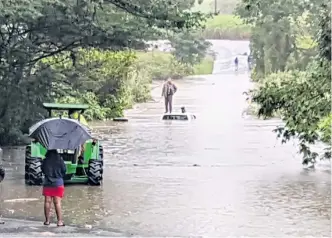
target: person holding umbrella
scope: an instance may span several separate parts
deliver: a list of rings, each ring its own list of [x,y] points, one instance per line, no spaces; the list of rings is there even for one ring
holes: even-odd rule
[[[64,177],[66,173],[66,167],[64,162],[57,150],[75,150],[81,146],[86,141],[93,138],[87,130],[85,126],[84,126],[76,120],[65,118],[50,118],[42,121],[30,128],[29,137],[42,144],[41,145],[48,150],[42,163],[42,173],[44,174],[43,193],[45,199],[44,206],[45,220],[44,225],[50,225],[50,213],[52,202],[53,202],[56,211],[57,219],[57,226],[64,226],[61,207],[61,201],[64,195]]]
[[[43,196],[45,197],[44,204],[44,210],[45,220],[44,225],[50,225],[50,214],[52,202],[53,201],[56,213],[57,219],[57,226],[64,226],[62,215],[61,202],[62,197],[63,199],[64,193],[64,182],[63,178],[66,173],[66,168],[65,164],[63,160],[57,151],[58,150],[48,150],[43,161],[42,166],[42,171],[44,175],[43,192]]]

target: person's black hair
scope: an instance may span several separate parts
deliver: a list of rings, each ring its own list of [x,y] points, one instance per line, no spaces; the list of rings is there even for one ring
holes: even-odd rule
[[[60,155],[57,150],[53,149],[51,150],[47,150],[46,155],[45,153],[45,158],[52,158],[50,157],[55,158],[61,158]]]
[[[47,150],[46,155],[54,154],[58,154],[58,151],[55,149],[50,149],[52,150]]]

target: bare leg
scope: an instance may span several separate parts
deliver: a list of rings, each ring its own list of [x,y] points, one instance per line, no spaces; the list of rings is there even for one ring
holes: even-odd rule
[[[63,224],[62,210],[61,207],[61,198],[59,197],[54,197],[53,200],[55,208],[57,219],[57,224],[58,226],[62,226]]]
[[[48,196],[45,196],[44,205],[44,206],[45,223],[44,224],[46,225],[50,223],[50,215],[52,200],[52,198]]]
[[[173,96],[171,95],[169,96],[168,96],[169,110],[171,114],[172,112],[172,100]]]
[[[168,96],[167,96],[164,98],[165,102],[165,113],[168,113]]]

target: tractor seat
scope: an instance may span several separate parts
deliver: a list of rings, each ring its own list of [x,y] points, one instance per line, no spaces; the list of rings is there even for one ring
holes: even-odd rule
[[[60,156],[61,154],[62,159],[67,162],[72,162],[70,163],[75,164],[77,160],[78,155],[78,151],[77,148],[74,152],[72,151],[68,152],[70,151],[61,151]]]

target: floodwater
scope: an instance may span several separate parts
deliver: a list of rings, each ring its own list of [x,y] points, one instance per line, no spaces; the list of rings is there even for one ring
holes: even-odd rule
[[[152,91],[155,101],[138,105],[134,109],[127,112],[128,123],[96,123],[94,127],[96,133],[103,141],[105,153],[104,185],[100,187],[76,186],[68,186],[63,204],[67,224],[89,224],[95,227],[110,228],[140,236],[291,236],[295,237],[310,236],[320,237],[331,235],[331,175],[329,170],[303,170],[296,146],[292,143],[281,145],[272,130],[281,123],[277,120],[259,120],[249,116],[242,115],[246,105],[242,92],[250,87],[246,66],[245,57],[240,57],[240,69],[237,74],[232,67],[233,55],[243,53],[248,50],[248,42],[214,41],[214,49],[219,53],[213,75],[201,76],[176,82],[179,89],[175,97],[175,111],[184,105],[190,113],[196,113],[197,119],[191,122],[172,121],[166,122],[160,120],[163,109],[163,103],[159,102],[161,91],[160,85]],[[7,178],[0,186],[0,191],[2,202],[0,206],[3,216],[21,218],[43,220],[41,188],[24,186],[24,152],[20,149],[3,151],[3,162],[8,172]],[[9,200],[19,198],[19,201]]]

